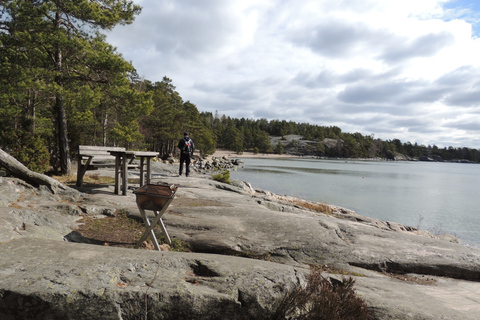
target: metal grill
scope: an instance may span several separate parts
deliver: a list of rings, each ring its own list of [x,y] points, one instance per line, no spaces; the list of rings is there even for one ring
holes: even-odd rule
[[[135,194],[142,194],[156,196],[162,196],[164,197],[173,198],[178,188],[174,185],[164,184],[147,184],[134,191]]]
[[[160,211],[167,204],[168,200],[173,199],[178,188],[174,185],[164,184],[147,184],[138,189],[134,191],[135,196],[136,194],[137,205],[141,208],[145,210]]]

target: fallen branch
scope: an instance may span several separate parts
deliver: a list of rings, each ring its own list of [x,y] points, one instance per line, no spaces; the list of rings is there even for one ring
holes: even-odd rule
[[[58,181],[52,178],[42,174],[33,171],[29,169],[24,165],[6,152],[0,149],[0,167],[4,167],[11,175],[24,181],[36,187],[43,185],[48,187],[50,191],[54,194],[62,193],[62,192],[74,190],[64,185]]]

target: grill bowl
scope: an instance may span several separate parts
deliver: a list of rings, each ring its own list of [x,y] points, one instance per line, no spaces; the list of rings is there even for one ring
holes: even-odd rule
[[[173,199],[178,188],[174,185],[164,184],[147,184],[132,192],[136,195],[136,201],[138,206],[144,210],[161,211],[166,204],[172,199]]]

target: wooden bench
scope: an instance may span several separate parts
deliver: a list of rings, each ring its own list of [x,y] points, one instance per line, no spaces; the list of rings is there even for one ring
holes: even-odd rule
[[[114,147],[92,146],[80,145],[79,147],[77,159],[78,160],[77,177],[76,185],[80,188],[83,184],[83,178],[87,170],[97,170],[102,167],[115,167],[115,163],[116,157],[109,152],[124,152],[127,150],[122,147]],[[137,168],[137,166],[130,163],[128,165],[129,168]]]

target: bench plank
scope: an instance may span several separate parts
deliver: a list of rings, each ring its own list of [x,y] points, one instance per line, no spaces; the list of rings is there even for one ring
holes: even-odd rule
[[[95,146],[79,145],[79,153],[86,153],[90,151],[99,153],[104,152],[102,153],[108,154],[109,151],[123,151],[127,150],[123,147],[119,147],[99,146]]]

